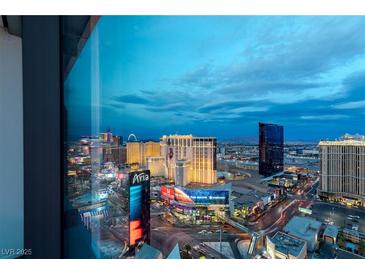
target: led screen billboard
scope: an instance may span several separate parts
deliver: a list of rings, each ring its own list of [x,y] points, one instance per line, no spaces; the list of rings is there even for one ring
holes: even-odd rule
[[[160,190],[161,196],[161,197],[165,198],[169,200],[173,200],[175,195],[175,193],[174,188],[165,186],[161,186]]]
[[[129,244],[131,251],[139,242],[143,242],[150,243],[150,173],[148,169],[143,171],[137,171],[129,173]]]
[[[175,188],[175,200],[179,202],[189,203],[192,204],[203,204],[207,205],[216,204],[228,204],[229,202],[229,191],[223,190],[201,189]]]

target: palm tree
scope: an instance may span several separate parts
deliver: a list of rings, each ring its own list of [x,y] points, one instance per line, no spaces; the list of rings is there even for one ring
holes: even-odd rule
[[[189,244],[185,244],[184,249],[187,253],[188,254],[190,255],[192,247],[191,249],[191,246]]]
[[[342,233],[339,233],[337,241],[337,243],[340,248],[344,248],[345,244],[345,239]]]
[[[189,244],[185,244],[182,250],[181,251],[181,257],[184,259],[190,259],[192,258],[191,253],[191,246]]]

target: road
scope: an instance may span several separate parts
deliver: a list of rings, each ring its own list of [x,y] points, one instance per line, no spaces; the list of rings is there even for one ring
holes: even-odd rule
[[[192,250],[193,257],[198,258],[201,254],[197,251],[199,250],[208,257],[221,258],[226,258],[220,254],[220,253],[209,247],[201,244],[205,242],[219,242],[220,238],[220,233],[218,232],[221,226],[217,225],[189,226],[179,226],[173,225],[166,221],[160,216],[154,216],[151,220],[151,245],[161,250],[164,256],[167,256],[178,241],[181,248],[188,243],[191,247],[198,246],[198,250]],[[239,230],[225,223],[221,229],[226,233],[222,233],[222,241],[232,243],[237,239],[249,239],[250,235]],[[236,245],[232,245],[232,249],[235,257],[240,258],[240,256]],[[204,229],[208,233],[201,233]]]
[[[358,216],[360,217],[358,224],[358,228],[361,232],[365,233],[365,209],[351,208],[338,204],[319,201],[314,201],[312,205],[312,217],[322,222],[327,223],[331,221],[337,226],[342,227],[345,225],[345,221],[349,215]]]

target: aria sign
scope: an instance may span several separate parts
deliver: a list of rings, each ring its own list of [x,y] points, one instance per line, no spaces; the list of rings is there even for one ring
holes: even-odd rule
[[[149,243],[150,241],[150,170],[143,170],[129,173],[129,246],[131,254],[133,254],[135,246],[140,242],[144,242]]]
[[[133,185],[138,184],[142,184],[149,181],[150,176],[149,172],[150,173],[148,169],[147,171],[137,172],[130,173],[130,184]]]

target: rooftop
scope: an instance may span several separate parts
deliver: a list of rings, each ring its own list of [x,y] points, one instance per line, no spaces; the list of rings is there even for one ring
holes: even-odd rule
[[[302,239],[306,240],[311,241],[315,238],[319,231],[321,227],[322,223],[310,217],[294,216],[287,224],[284,228],[284,231]]]
[[[363,135],[356,134],[354,135],[346,134],[343,136],[338,140],[334,140],[330,141],[328,140],[324,141],[320,141],[319,145],[334,145],[349,146],[353,145],[360,146],[365,146],[365,136]]]
[[[162,139],[166,138],[181,139],[216,139],[216,137],[202,136],[194,136],[190,134],[188,135],[171,134],[169,135],[164,135],[163,134]]]
[[[323,235],[326,236],[333,238],[336,238],[338,234],[338,227],[333,225],[328,224],[326,227],[326,228]]]
[[[221,190],[232,191],[232,184],[230,183],[221,184],[219,183],[214,184],[198,183],[190,183],[186,185],[185,184],[184,188],[189,189],[197,189],[216,190]]]
[[[281,253],[288,255],[290,254],[291,255],[297,257],[301,252],[306,245],[305,241],[290,235],[284,233],[280,231],[278,231],[271,239],[270,237],[271,242],[275,244],[275,249]]]
[[[355,134],[351,135],[353,134],[349,134],[347,133],[340,138],[342,140],[356,140],[365,141],[365,135]]]
[[[262,201],[262,198],[266,195],[255,191],[250,191],[250,192],[243,194],[242,194],[237,198],[233,200],[236,203],[247,206],[253,206],[257,204],[258,202]]]

